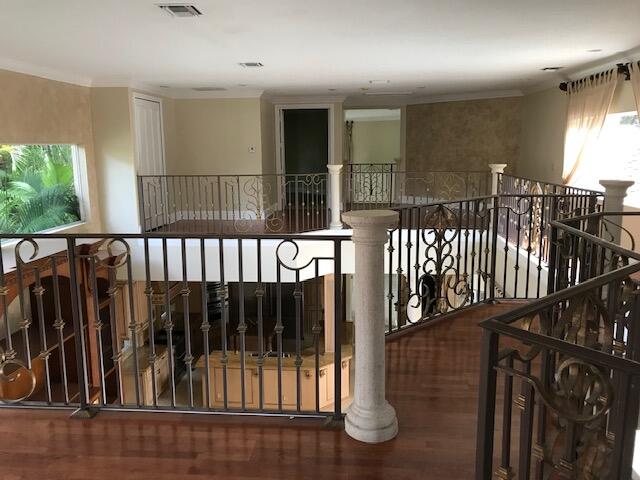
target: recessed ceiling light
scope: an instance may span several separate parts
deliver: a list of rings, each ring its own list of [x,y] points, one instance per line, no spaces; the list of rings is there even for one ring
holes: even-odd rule
[[[167,13],[171,15],[171,16],[184,18],[185,17],[193,17],[202,15],[202,13],[199,9],[192,5],[186,4],[157,4],[157,6]]]
[[[391,82],[388,80],[371,80],[370,79],[369,84],[388,84]]]
[[[245,68],[257,68],[265,66],[262,63],[258,62],[240,62],[239,65]]]
[[[589,53],[595,53],[600,52],[603,50],[601,49],[590,49],[586,51]]]
[[[171,88],[167,85],[158,85],[159,88],[164,88],[162,89]]]
[[[553,66],[549,67],[545,67],[540,70],[544,71],[556,71],[560,70],[565,67],[559,66]]]
[[[328,88],[328,91],[336,91],[336,88]]]

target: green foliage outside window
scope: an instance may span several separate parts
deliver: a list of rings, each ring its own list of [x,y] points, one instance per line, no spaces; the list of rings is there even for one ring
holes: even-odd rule
[[[9,233],[32,233],[76,222],[80,219],[79,205],[74,186],[73,155],[71,145],[0,145],[0,232]]]

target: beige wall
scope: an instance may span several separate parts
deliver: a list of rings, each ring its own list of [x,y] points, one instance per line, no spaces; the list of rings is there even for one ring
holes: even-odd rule
[[[83,193],[83,211],[86,223],[68,231],[100,231],[101,222],[96,185],[96,173],[91,118],[91,104],[89,88],[7,71],[0,70],[0,143],[16,144],[41,143],[63,143],[79,145],[84,152],[84,158],[86,177],[85,187],[87,191]]]
[[[139,232],[136,178],[134,137],[132,127],[132,117],[130,93],[128,88],[119,87],[115,88],[91,88],[92,115],[100,194],[100,206],[105,232]]]
[[[409,105],[406,109],[406,162],[408,171],[447,170],[486,170],[489,163],[508,163],[510,171],[514,169],[520,155],[519,151],[522,97],[510,97],[478,100]]]
[[[369,121],[354,121],[352,133],[352,142],[353,154],[352,163],[395,163],[401,156],[401,120],[391,120],[375,121],[371,120]]]
[[[262,173],[276,173],[275,136],[275,109],[273,104],[269,101],[265,99],[261,99],[260,104],[260,120],[261,134],[262,156]]]
[[[523,96],[522,109],[521,156],[516,173],[521,176],[557,183],[561,183],[564,149],[564,138],[568,100],[566,94],[555,87],[543,91]]]
[[[178,99],[174,101],[175,141],[175,153],[167,159],[167,173],[175,174],[260,174],[262,170],[261,111],[260,98],[248,98],[244,99]],[[249,146],[255,147],[255,153],[248,153]]]
[[[561,183],[564,155],[564,136],[566,123],[568,100],[567,95],[556,87],[523,96],[522,115],[521,156],[516,174],[526,177]],[[630,82],[619,80],[609,113],[617,113],[636,110],[635,101]]]

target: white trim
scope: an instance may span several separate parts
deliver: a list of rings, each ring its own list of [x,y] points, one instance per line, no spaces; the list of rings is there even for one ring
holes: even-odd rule
[[[299,95],[282,95],[276,96],[270,95],[267,91],[263,95],[264,98],[275,104],[291,105],[302,104],[313,104],[342,103],[346,100],[346,96]]]
[[[462,101],[500,98],[519,97],[523,96],[523,92],[517,88],[512,90],[503,90],[485,91],[462,93],[447,94],[430,96],[418,97],[410,98],[407,104],[436,103]]]
[[[87,167],[85,149],[77,144],[72,144],[71,147],[74,188],[78,201],[80,220],[80,222],[85,222],[90,221],[90,212],[91,210],[90,199],[88,195],[89,188],[87,172]]]

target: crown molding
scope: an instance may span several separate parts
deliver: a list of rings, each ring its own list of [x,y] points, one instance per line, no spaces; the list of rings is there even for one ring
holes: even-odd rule
[[[406,103],[407,105],[451,102],[488,99],[500,98],[519,97],[523,96],[523,92],[518,89],[511,89],[509,90],[495,90],[461,93],[434,95],[428,95],[421,97],[413,97],[408,99]]]
[[[160,88],[156,90],[162,95],[178,100],[179,99],[231,99],[262,98],[264,90],[234,89],[222,91],[202,92],[194,91],[190,89],[170,89]]]
[[[495,90],[471,92],[433,95],[426,95],[418,96],[414,95],[394,98],[395,97],[376,97],[354,96],[348,97],[345,103],[345,108],[377,108],[399,107],[411,105],[452,102],[501,98],[518,97],[523,96],[523,92],[515,88],[510,90]]]
[[[92,83],[89,77],[73,74],[55,69],[35,65],[7,58],[0,57],[0,69],[16,73],[33,76],[59,82],[71,84],[80,86],[89,87]]]
[[[264,99],[276,104],[313,104],[336,103],[343,103],[347,97],[343,96],[310,95],[273,95],[267,92],[263,96]]]

